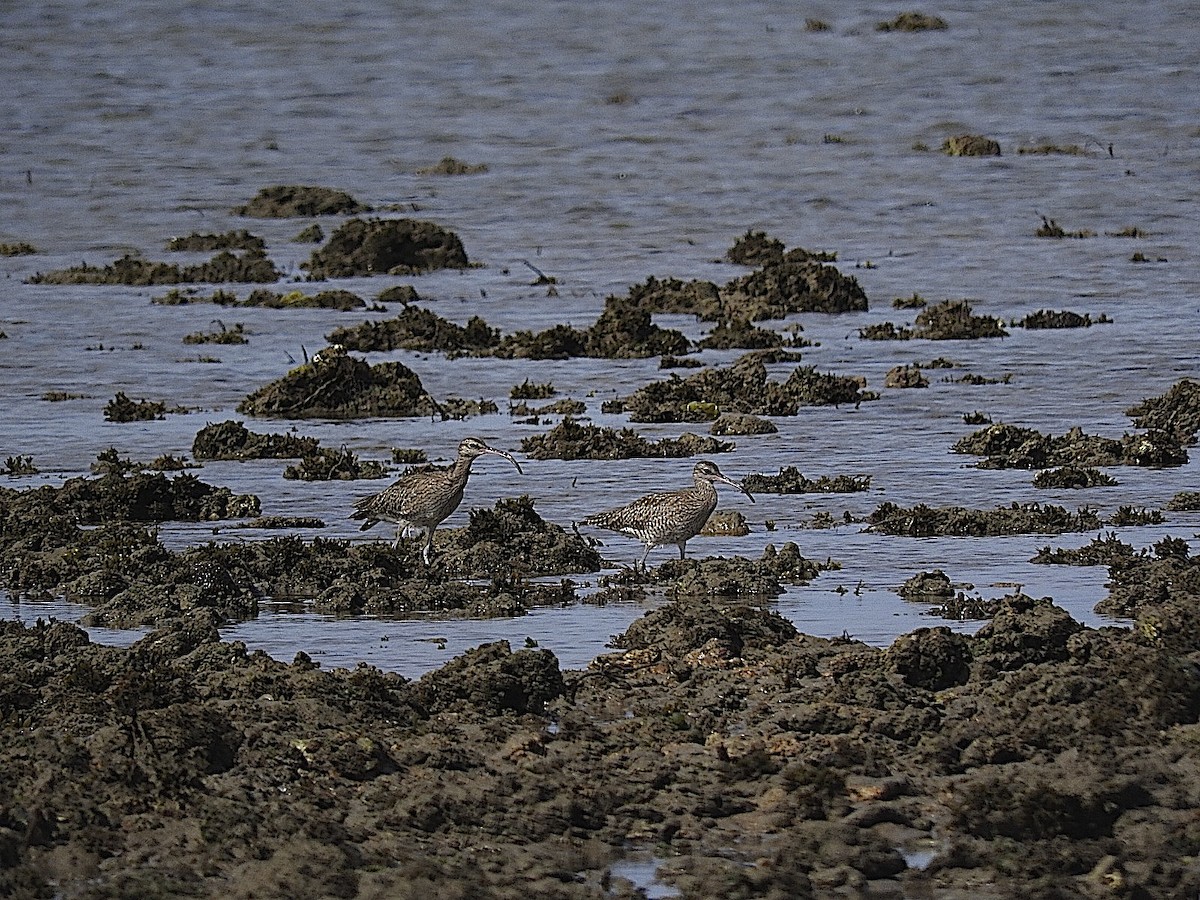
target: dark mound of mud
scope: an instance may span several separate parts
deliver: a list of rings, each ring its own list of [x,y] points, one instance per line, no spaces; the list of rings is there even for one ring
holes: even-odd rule
[[[875,398],[858,378],[819,373],[812,367],[797,367],[784,383],[768,381],[765,363],[760,355],[752,353],[740,358],[727,368],[709,368],[683,379],[673,374],[669,380],[647,384],[621,402],[634,422],[682,422],[713,421],[722,411],[771,416],[794,416],[801,406],[855,404]]]
[[[351,219],[333,232],[325,246],[313,252],[308,262],[300,264],[311,280],[381,274],[412,274],[444,268],[466,268],[469,264],[462,242],[456,234],[431,222],[407,219]]]
[[[264,239],[242,229],[219,234],[207,233],[195,233],[180,237],[173,237],[166,243],[166,250],[173,252],[211,252],[223,250],[257,250],[265,253],[266,245]]]
[[[220,423],[207,425],[196,434],[192,447],[193,456],[198,460],[237,460],[299,458],[316,451],[319,443],[316,438],[285,434],[263,434],[252,432],[240,422],[231,420]]]
[[[568,416],[546,434],[522,438],[521,451],[532,459],[589,459],[682,458],[705,454],[728,452],[734,449],[734,444],[687,433],[676,439],[664,438],[655,441],[647,440],[629,428],[617,429],[581,423]]]
[[[352,215],[370,211],[370,207],[359,203],[350,195],[341,191],[322,187],[298,185],[279,185],[261,189],[249,203],[232,209],[231,214],[247,217],[268,218],[311,217],[326,215]]]
[[[754,415],[739,413],[725,413],[718,416],[713,422],[709,432],[714,435],[725,436],[770,434],[778,433],[778,427],[772,422]]]
[[[747,476],[744,481],[744,486],[752,493],[800,494],[805,493],[849,493],[869,490],[871,478],[869,475],[860,476],[840,475],[832,477],[823,475],[815,479],[810,479],[803,475],[795,466],[781,467],[778,475],[767,475],[756,473]]]
[[[1100,486],[1114,486],[1118,484],[1117,479],[1092,467],[1073,465],[1068,465],[1053,469],[1042,470],[1033,478],[1033,487],[1040,488],[1084,489]]]
[[[469,354],[483,354],[500,344],[499,330],[491,328],[481,317],[472,316],[465,327],[449,321],[426,309],[415,306],[406,306],[398,316],[387,320],[365,322],[357,326],[336,328],[326,337],[331,344],[339,344],[350,350],[365,352],[391,351],[397,349],[431,352],[436,351],[452,355]]]
[[[283,273],[277,270],[262,250],[252,248],[239,255],[227,250],[221,251],[206,263],[184,266],[169,263],[148,261],[132,255],[127,255],[102,268],[85,263],[69,269],[36,274],[27,279],[30,284],[87,284],[143,286],[189,283],[272,283],[283,277]]]
[[[1061,329],[1090,327],[1095,324],[1112,324],[1112,319],[1105,314],[1101,314],[1098,318],[1094,319],[1088,314],[1080,314],[1069,311],[1060,311],[1040,310],[1012,323],[1014,326],[1029,329]]]
[[[871,529],[884,534],[913,537],[948,536],[994,536],[1010,534],[1055,534],[1096,530],[1103,524],[1093,510],[1081,509],[1072,514],[1061,506],[1013,503],[1010,507],[998,507],[993,510],[978,510],[961,507],[931,507],[921,504],[911,508],[904,508],[886,501],[867,517]]]
[[[372,366],[362,359],[331,348],[315,355],[311,361],[290,371],[283,377],[255,391],[238,405],[237,412],[248,415],[287,418],[327,418],[340,419],[379,416],[406,417],[432,415],[437,408],[426,393],[417,375],[399,362],[386,362]]]
[[[1182,442],[1190,444],[1195,443],[1197,433],[1200,429],[1200,382],[1183,378],[1162,395],[1150,398],[1126,410],[1125,414],[1131,417],[1135,427],[1164,432],[1174,435]]]
[[[1046,469],[1058,466],[1090,467],[1123,465],[1156,467],[1179,466],[1188,462],[1187,452],[1171,432],[1155,429],[1142,434],[1126,434],[1119,440],[1087,435],[1077,426],[1061,436],[1045,435],[1033,429],[999,423],[990,425],[959,440],[952,447],[952,451],[986,457],[977,466],[981,468],[1005,468]]]

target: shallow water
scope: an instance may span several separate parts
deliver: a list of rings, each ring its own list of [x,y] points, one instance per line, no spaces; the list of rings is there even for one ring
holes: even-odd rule
[[[1111,511],[1124,504],[1160,509],[1178,491],[1197,487],[1197,459],[1176,470],[1113,469],[1120,486],[1079,492],[1034,490],[1029,472],[979,470],[950,450],[969,412],[1058,434],[1073,426],[1115,438],[1131,427],[1124,409],[1200,372],[1200,217],[1198,213],[1200,60],[1191,3],[952,4],[935,10],[951,27],[925,34],[877,34],[873,24],[897,14],[890,4],[689,3],[493,4],[465,13],[422,2],[403,6],[354,0],[335,9],[294,9],[281,22],[277,5],[63,2],[5,8],[0,31],[0,242],[30,241],[40,254],[0,259],[1,458],[29,454],[45,475],[5,481],[19,487],[80,474],[109,445],[136,459],[186,454],[203,424],[233,418],[238,401],[321,347],[333,326],[394,314],[151,306],[157,289],[26,285],[29,274],[136,253],[163,260],[169,236],[246,227],[267,240],[273,260],[294,278],[312,246],[290,243],[305,221],[239,220],[227,212],[269,184],[323,184],[456,230],[479,268],[407,279],[384,277],[327,282],[371,298],[390,285],[412,282],[434,311],[460,322],[477,313],[504,330],[593,322],[605,298],[653,275],[726,281],[744,270],[718,261],[746,228],[764,229],[790,246],[834,250],[872,300],[866,314],[793,317],[813,342],[803,359],[823,370],[864,377],[883,398],[855,409],[811,409],[778,422],[780,434],[745,438],[719,464],[734,477],[796,464],[806,475],[870,474],[870,492],[722,500],[750,517],[751,536],[693,541],[693,553],[757,556],[767,542],[797,541],[806,556],[843,564],[776,603],[802,630],[881,643],[932,620],[894,593],[906,577],[936,566],[983,597],[1003,596],[1017,582],[1032,596],[1052,596],[1084,622],[1105,592],[1103,570],[1030,566],[1038,546],[1077,546],[1094,536],[914,540],[804,527],[816,512],[867,514],[882,501],[985,508],[1030,500]],[[393,622],[268,611],[226,633],[282,656],[323,647],[328,666],[365,660],[412,675],[483,639],[533,640],[581,666],[643,609],[583,605],[506,622]],[[691,461],[531,462],[524,477],[482,460],[451,527],[466,523],[467,508],[528,492],[544,517],[563,524],[646,491],[686,482]],[[432,392],[506,400],[511,384],[551,380],[563,395],[586,399],[593,422],[621,426],[625,417],[600,414],[599,403],[661,376],[656,361],[448,361],[436,355],[396,353]],[[890,300],[916,291],[932,301],[969,297],[976,312],[1014,320],[1042,308],[1110,316],[1115,323],[1072,331],[1023,331],[989,342],[859,341],[858,328],[878,322],[912,323]],[[516,450],[522,437],[550,428],[515,424],[504,414],[453,423],[417,420],[299,423],[302,432],[379,460],[394,446],[421,447],[444,459],[467,433]],[[206,464],[202,479],[260,495],[264,514],[319,515],[324,535],[371,540],[344,517],[354,499],[383,482],[308,484],[282,480],[282,461]],[[893,365],[942,357],[1012,383],[974,387],[935,380],[924,390],[884,390],[882,377]],[[107,424],[101,412],[117,390],[193,410],[152,423]],[[936,151],[944,137],[969,131],[999,140],[1003,157],[955,160]],[[1167,525],[1117,532],[1139,547],[1168,535],[1194,540],[1200,517],[1170,513]],[[246,323],[247,346],[183,346],[185,333],[216,330],[216,320]],[[448,154],[490,170],[452,178],[416,174]],[[1057,241],[1033,237],[1043,215],[1098,236]],[[213,538],[211,526],[167,524],[163,539],[176,547]],[[1082,145],[1089,156],[1018,155],[1017,148],[1043,143]],[[604,550],[618,564],[641,554],[635,543],[612,536]],[[558,279],[560,295],[548,300],[522,259]],[[635,426],[648,436],[677,436],[686,426]],[[698,322],[662,316],[661,323],[702,335]],[[87,395],[57,404],[40,399],[48,389]],[[1137,240],[1106,235],[1132,225],[1150,234]],[[804,17],[824,19],[830,31],[806,31]],[[248,422],[255,431],[282,430],[291,423]],[[220,540],[264,537],[222,528]],[[707,352],[704,360],[723,364],[738,354]]]

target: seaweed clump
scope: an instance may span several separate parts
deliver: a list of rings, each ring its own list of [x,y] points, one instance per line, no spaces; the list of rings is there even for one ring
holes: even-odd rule
[[[342,419],[375,416],[413,417],[436,414],[437,406],[426,393],[417,375],[399,362],[386,362],[372,366],[363,359],[331,347],[313,356],[312,360],[290,371],[286,375],[248,395],[237,407],[237,411],[246,415],[288,418],[323,418]]]
[[[104,412],[105,421],[124,423],[162,419],[167,411],[166,403],[143,399],[136,401],[131,400],[124,392],[118,391],[114,398],[107,403]]]
[[[1100,486],[1114,486],[1119,483],[1115,478],[1093,467],[1073,465],[1067,465],[1054,469],[1047,469],[1039,472],[1033,479],[1033,487],[1040,488],[1084,489]]]
[[[150,261],[128,254],[106,266],[98,267],[84,263],[76,267],[44,273],[39,272],[27,279],[29,284],[85,284],[138,286],[171,285],[183,283],[270,283],[280,279],[284,273],[277,271],[262,249],[250,249],[239,254],[224,249],[205,263],[183,266],[171,263]]]
[[[795,466],[781,467],[778,475],[767,475],[759,473],[750,474],[744,480],[744,487],[753,493],[799,494],[806,493],[851,493],[869,490],[871,479],[869,475],[856,476],[846,475],[831,476],[823,475],[815,479],[806,478]]]
[[[233,460],[299,458],[315,452],[319,446],[316,438],[284,434],[264,434],[252,432],[240,422],[231,420],[219,423],[207,425],[196,434],[192,446],[192,452],[195,459]]]
[[[324,246],[314,251],[309,260],[300,266],[307,271],[310,280],[382,274],[410,274],[445,268],[466,268],[470,264],[461,241],[456,234],[431,222],[408,219],[364,219],[355,218],[346,222],[335,231]]]
[[[947,155],[959,157],[978,157],[1001,156],[1001,145],[995,140],[984,136],[968,134],[948,137],[943,142],[940,150]]]
[[[1191,444],[1196,442],[1197,433],[1200,429],[1200,382],[1186,378],[1177,382],[1163,394],[1146,400],[1125,410],[1125,414],[1131,417],[1136,427],[1165,432],[1175,436],[1184,443]]]
[[[1015,534],[1052,534],[1096,530],[1103,524],[1094,511],[1085,508],[1072,513],[1061,506],[1013,503],[1010,507],[998,507],[993,510],[977,510],[960,507],[929,507],[923,503],[911,508],[904,508],[887,501],[866,517],[871,529],[883,534],[912,537],[953,536],[995,536]]]
[[[398,316],[387,320],[364,322],[357,326],[336,328],[326,337],[331,344],[340,344],[348,349],[365,352],[394,350],[437,351],[453,355],[469,354],[482,355],[499,345],[500,338],[498,330],[492,328],[480,317],[473,315],[465,326],[460,326],[426,309],[415,306],[406,306]]]
[[[1189,455],[1177,438],[1162,430],[1150,430],[1142,434],[1126,434],[1119,440],[1085,434],[1080,428],[1074,427],[1062,436],[1046,435],[1033,429],[1000,423],[990,425],[962,438],[951,447],[954,452],[973,454],[984,457],[977,467],[993,469],[1013,468],[1030,469],[1047,469],[1058,466],[1092,467],[1124,465],[1150,467],[1171,467],[1186,464]]]
[[[261,189],[248,204],[236,207],[231,212],[235,215],[258,218],[277,218],[310,217],[329,215],[352,215],[370,211],[370,207],[360,203],[347,193],[342,191],[318,186],[294,185],[278,185]]]
[[[262,238],[243,229],[218,234],[208,233],[195,233],[180,237],[173,237],[167,242],[166,249],[172,252],[210,252],[222,250],[253,250],[265,252],[266,244]]]
[[[1070,311],[1060,311],[1040,310],[1012,323],[1017,327],[1021,327],[1032,330],[1037,329],[1062,329],[1090,327],[1095,324],[1112,324],[1112,319],[1104,313],[1094,319],[1088,314],[1080,314]]]
[[[668,438],[650,441],[628,428],[616,429],[581,423],[568,416],[546,434],[527,437],[522,440],[521,451],[533,459],[606,459],[611,460],[635,458],[680,458],[731,451],[735,446],[731,443],[687,433],[676,439]]]
[[[934,30],[945,30],[949,27],[945,20],[937,16],[919,12],[910,11],[898,14],[894,19],[878,22],[875,30],[882,32],[916,32]]]
[[[876,398],[875,394],[864,390],[864,382],[858,378],[817,372],[814,367],[796,367],[784,382],[768,381],[766,367],[761,355],[752,352],[741,357],[728,367],[706,369],[686,378],[673,375],[666,381],[650,382],[622,401],[622,406],[634,422],[681,422],[713,421],[722,412],[746,413],[762,416],[795,416],[800,406],[854,404]]]

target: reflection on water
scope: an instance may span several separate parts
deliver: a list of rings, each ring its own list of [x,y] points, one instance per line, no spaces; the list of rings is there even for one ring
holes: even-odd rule
[[[1135,4],[959,4],[943,33],[878,34],[879,4],[818,2],[799,15],[793,3],[604,1],[556,9],[514,0],[457,13],[444,4],[349,0],[336,6],[304,6],[281,18],[276,4],[53,1],[5,9],[0,78],[0,242],[32,242],[41,252],[0,258],[0,456],[30,455],[46,475],[5,481],[22,488],[86,472],[113,445],[125,457],[189,456],[195,432],[208,423],[237,417],[236,405],[324,344],[334,327],[395,314],[150,304],[166,288],[26,285],[30,274],[132,253],[159,259],[169,236],[244,228],[262,236],[289,281],[312,247],[292,242],[304,222],[241,219],[228,213],[267,184],[321,184],[349,191],[384,215],[413,215],[453,228],[479,267],[422,276],[337,279],[320,285],[372,298],[395,284],[415,284],[425,305],[463,324],[473,314],[506,331],[590,324],[609,296],[649,277],[703,278],[722,284],[746,270],[720,261],[746,228],[763,229],[789,245],[836,251],[870,297],[871,311],[846,316],[794,315],[809,342],[803,364],[865,379],[883,395],[857,408],[812,408],[778,420],[779,434],[739,438],[722,470],[740,476],[793,464],[809,475],[870,475],[871,491],[853,495],[760,496],[754,507],[723,497],[750,517],[748,537],[693,541],[693,554],[758,556],[767,542],[796,541],[807,557],[838,560],[844,568],[790,591],[775,606],[800,629],[885,644],[905,630],[942,622],[903,602],[894,589],[918,571],[939,568],[980,596],[1050,595],[1083,622],[1104,593],[1104,571],[1028,565],[1038,546],[1077,546],[1095,535],[918,541],[811,528],[816,514],[865,516],[882,501],[982,508],[1025,502],[1160,509],[1177,492],[1200,483],[1200,453],[1179,470],[1110,470],[1120,485],[1084,491],[1034,490],[1031,472],[976,469],[948,448],[971,431],[964,414],[1058,433],[1079,425],[1086,433],[1118,438],[1132,428],[1124,410],[1200,372],[1200,219],[1195,214],[1200,44],[1192,40],[1194,4],[1166,1],[1145,17]],[[581,666],[642,611],[581,606],[511,621],[390,622],[268,612],[225,633],[282,655],[322,648],[327,665],[363,659],[412,674],[482,640],[531,638]],[[630,424],[599,405],[662,375],[655,360],[447,360],[437,354],[371,353],[410,365],[433,395],[495,399],[503,410],[510,387],[529,379],[588,403],[587,417],[601,426]],[[481,465],[449,527],[463,526],[469,508],[527,492],[547,520],[565,524],[645,492],[687,483],[691,460],[525,462],[525,477]],[[1004,339],[948,342],[859,340],[859,328],[886,321],[911,325],[913,312],[891,307],[916,291],[931,302],[968,297],[975,311],[1011,322],[1041,308],[1111,316],[1112,324],[1067,331],[1015,329]],[[302,423],[325,446],[346,446],[361,457],[390,459],[390,448],[418,447],[447,460],[466,434],[518,452],[521,439],[553,424],[519,425],[504,414],[448,423],[424,419]],[[262,499],[263,514],[316,516],[329,524],[317,534],[361,540],[346,515],[381,483],[283,481],[284,462],[209,463],[196,474]],[[118,390],[188,412],[161,421],[110,424],[102,409]],[[937,151],[944,137],[974,131],[997,139],[1004,153],[989,159],[950,159]],[[173,548],[214,539],[262,539],[224,526],[165,524],[162,539]],[[181,343],[219,318],[244,324],[250,342],[197,350]],[[1167,525],[1119,531],[1138,547],[1200,530],[1197,514],[1168,514]],[[884,389],[892,366],[950,359],[955,370],[933,369],[928,389]],[[450,154],[488,172],[462,177],[423,175],[417,171]],[[1051,241],[1033,236],[1043,214],[1095,237]],[[636,543],[606,537],[605,554],[627,564],[640,553]],[[556,279],[556,296],[532,284],[525,258]],[[648,439],[705,426],[635,425]],[[1012,379],[976,386],[942,380],[938,373]],[[662,318],[693,338],[711,327],[681,317]],[[1016,151],[1046,143],[1079,151],[1044,155]],[[706,351],[702,359],[728,364],[737,351]],[[249,423],[257,432],[291,428],[291,422]],[[829,31],[806,31],[806,17],[825,20]],[[49,390],[79,396],[58,403],[42,399]]]

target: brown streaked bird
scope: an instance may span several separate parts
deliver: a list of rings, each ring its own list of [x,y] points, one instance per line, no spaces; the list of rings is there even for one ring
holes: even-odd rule
[[[431,562],[434,531],[438,525],[453,513],[461,502],[474,460],[485,454],[497,455],[510,461],[519,473],[523,473],[517,460],[505,451],[491,447],[478,437],[467,437],[459,444],[457,460],[448,469],[410,472],[379,493],[357,500],[350,518],[365,520],[359,530],[367,530],[383,520],[397,525],[396,547],[406,530],[413,529],[423,532],[425,539],[422,557],[427,566]]]
[[[701,459],[693,468],[694,486],[674,491],[649,494],[620,507],[586,517],[581,523],[628,535],[643,542],[647,547],[640,564],[644,570],[649,553],[653,548],[673,544],[679,548],[681,559],[685,558],[685,543],[700,532],[717,505],[718,497],[714,482],[721,482],[730,485],[754,501],[753,497],[742,484],[723,475],[715,463]]]

